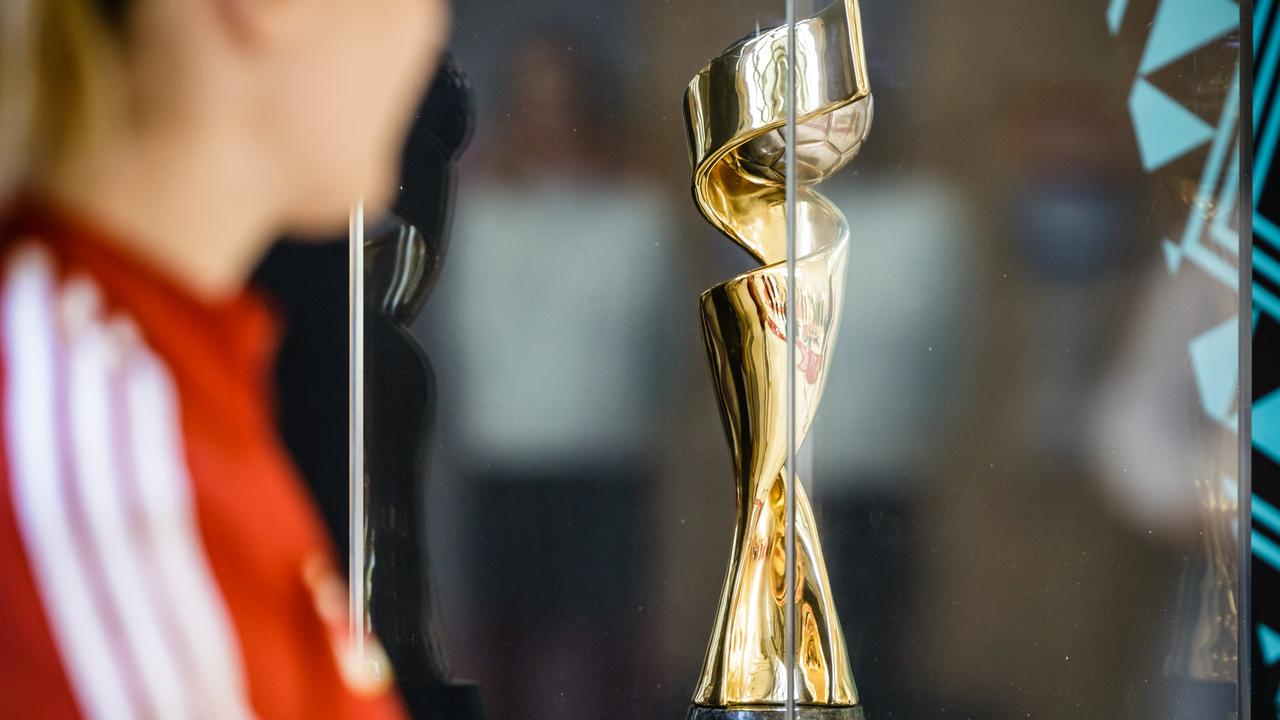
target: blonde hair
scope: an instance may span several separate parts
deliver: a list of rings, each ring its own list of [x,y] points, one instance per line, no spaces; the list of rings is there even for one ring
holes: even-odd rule
[[[10,204],[16,193],[56,176],[72,155],[96,139],[123,101],[119,83],[121,37],[104,16],[98,0],[0,0],[0,208]]]

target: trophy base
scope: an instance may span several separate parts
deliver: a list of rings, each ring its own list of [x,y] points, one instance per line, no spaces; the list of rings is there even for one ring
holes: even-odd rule
[[[685,720],[783,720],[786,716],[786,709],[782,706],[746,706],[724,707],[703,706],[694,704],[690,708]],[[797,705],[795,709],[795,720],[866,720],[862,706],[804,705]]]

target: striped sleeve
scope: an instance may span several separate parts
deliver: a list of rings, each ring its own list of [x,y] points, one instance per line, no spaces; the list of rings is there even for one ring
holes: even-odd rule
[[[106,317],[94,285],[87,278],[60,280],[46,251],[32,244],[15,250],[6,266],[0,310],[3,329],[5,459],[7,488],[17,535],[68,687],[82,716],[89,718],[251,718],[236,634],[202,544],[178,418],[177,397],[164,366],[145,346],[126,318]]]

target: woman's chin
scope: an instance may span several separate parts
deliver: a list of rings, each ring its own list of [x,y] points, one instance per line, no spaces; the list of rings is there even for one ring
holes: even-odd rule
[[[389,208],[394,197],[394,182],[386,182],[362,193],[354,192],[344,201],[329,202],[322,204],[318,203],[296,214],[287,229],[288,234],[302,239],[311,238],[321,240],[332,239],[335,235],[347,233],[350,225],[351,214],[358,205],[362,207],[367,222],[374,221]]]

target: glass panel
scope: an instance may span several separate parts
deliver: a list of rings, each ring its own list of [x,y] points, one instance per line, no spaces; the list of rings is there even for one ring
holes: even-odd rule
[[[414,716],[461,718],[778,718],[920,717],[1229,718],[1237,709],[1236,367],[1238,227],[1238,4],[1109,0],[1105,12],[1050,0],[912,0],[869,4],[836,0],[705,0],[695,3],[474,0],[456,5],[452,62],[471,78],[447,71],[419,115],[393,216],[370,207],[352,221],[351,636],[376,674],[394,672]],[[795,123],[786,125],[788,68],[795,68]]]
[[[863,26],[877,118],[863,151],[846,170],[815,187],[843,211],[851,227],[843,306],[830,309],[832,329],[823,335],[823,312],[798,311],[797,370],[817,346],[825,349],[815,388],[827,383],[812,426],[792,462],[810,498],[853,668],[868,712],[878,717],[1027,717],[1226,718],[1238,716],[1239,563],[1237,415],[1239,100],[1239,6],[1231,3],[1110,2],[1106,11],[1041,0],[1014,4],[979,2],[863,3]],[[803,187],[797,216],[796,289],[805,283]],[[799,377],[794,400],[802,427],[810,400]],[[803,643],[796,676],[812,673]],[[797,573],[809,572],[800,542]],[[796,625],[807,622],[802,597]]]
[[[439,422],[430,440],[430,468],[408,462],[418,453],[388,455],[387,432],[415,449],[401,417],[373,407],[411,404],[417,388],[385,358],[376,361],[372,331],[385,288],[374,291],[375,278],[400,276],[403,251],[374,252],[375,242],[398,249],[408,229],[369,214],[364,225],[364,371],[365,469],[354,476],[366,506],[355,524],[354,613],[364,616],[392,657],[401,683],[466,703],[465,682],[478,686],[486,717],[680,717],[724,717],[729,706],[783,707],[786,660],[779,635],[784,610],[772,584],[749,584],[739,569],[748,504],[735,508],[735,476],[716,404],[732,402],[707,376],[708,360],[696,298],[758,264],[704,218],[691,200],[690,123],[707,131],[706,143],[737,144],[743,128],[779,124],[779,57],[757,69],[773,72],[764,97],[714,98],[714,107],[685,102],[686,89],[701,69],[739,38],[783,23],[782,0],[658,4],[613,2],[469,2],[456,5],[453,58],[473,80],[477,130],[459,165],[457,205],[442,273],[420,313],[400,313],[389,335],[401,350],[410,338],[434,366],[435,386],[425,392]],[[435,602],[419,578],[402,579],[429,556]],[[436,636],[416,629],[430,610],[438,620]],[[437,662],[405,665],[425,644]],[[405,173],[406,194],[424,183],[423,175]],[[742,651],[742,631],[756,640]],[[401,199],[400,217],[416,206]],[[781,199],[768,210],[781,216]]]

